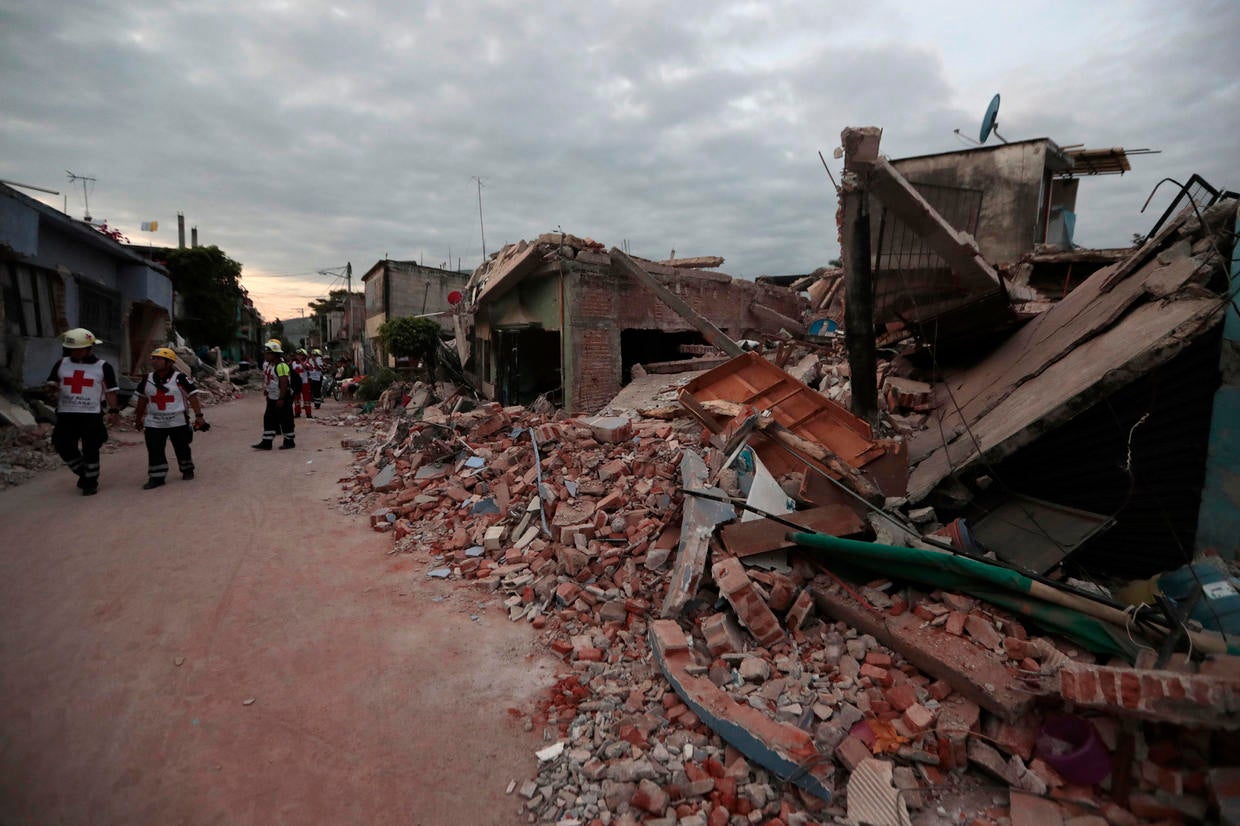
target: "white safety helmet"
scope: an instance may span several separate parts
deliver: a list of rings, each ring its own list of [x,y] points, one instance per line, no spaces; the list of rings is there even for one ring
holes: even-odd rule
[[[267,351],[279,354],[283,354],[282,345],[278,340],[273,339],[266,342],[265,347]]]
[[[91,347],[104,342],[98,340],[92,332],[84,328],[75,328],[67,331],[61,336],[64,348],[75,349]]]

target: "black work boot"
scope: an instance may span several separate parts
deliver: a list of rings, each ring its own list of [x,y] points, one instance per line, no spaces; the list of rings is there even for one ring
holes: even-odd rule
[[[161,478],[151,478],[143,486],[143,490],[149,490],[165,485],[165,480]]]
[[[273,446],[272,442],[267,440],[263,440],[256,444],[252,445],[252,448],[260,450],[272,450]]]
[[[295,448],[295,441],[291,439],[286,438],[280,446],[279,450],[284,450],[291,449]]]

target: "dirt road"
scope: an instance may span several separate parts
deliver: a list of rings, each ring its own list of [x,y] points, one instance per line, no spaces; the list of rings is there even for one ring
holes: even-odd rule
[[[507,709],[524,708],[551,681],[552,663],[535,655],[529,628],[510,623],[498,598],[471,586],[425,580],[425,559],[387,556],[392,542],[334,508],[349,456],[338,444],[354,430],[299,421],[297,450],[260,453],[248,447],[260,435],[261,401],[253,397],[207,410],[214,429],[194,439],[197,480],[181,481],[174,462],[167,486],[144,492],[146,458],[139,433],[119,434],[133,445],[103,457],[100,494],[81,498],[67,469],[48,473],[0,495],[0,824],[516,824],[518,800],[504,789],[533,775],[539,732],[525,733]]]

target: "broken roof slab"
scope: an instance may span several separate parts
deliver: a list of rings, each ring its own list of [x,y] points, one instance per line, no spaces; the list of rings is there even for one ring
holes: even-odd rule
[[[1098,271],[1062,301],[1024,326],[989,357],[935,387],[941,411],[929,427],[910,442],[910,500],[923,500],[947,477],[977,465],[1006,457],[1047,431],[1062,424],[1116,390],[1166,362],[1221,321],[1226,300],[1204,286],[1221,263],[1209,244],[1202,244],[1200,223],[1184,214],[1176,224],[1179,232],[1166,230],[1127,259]],[[1230,200],[1222,211],[1234,220],[1236,202]]]

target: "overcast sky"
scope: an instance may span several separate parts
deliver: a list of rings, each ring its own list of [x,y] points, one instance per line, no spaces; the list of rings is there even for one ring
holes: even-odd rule
[[[1162,154],[1135,158],[1129,175],[1084,180],[1078,202],[1077,243],[1120,247],[1149,226],[1174,193],[1165,185],[1145,216],[1138,211],[1157,180],[1199,173],[1216,185],[1240,190],[1240,2],[835,2],[831,0],[568,3],[267,0],[93,0],[89,3],[0,0],[0,178],[59,190],[62,196],[27,193],[82,217],[83,186],[66,181],[66,170],[98,179],[88,190],[90,214],[138,241],[176,245],[176,213],[244,266],[243,281],[266,316],[289,317],[337,282],[316,272],[351,263],[357,277],[383,257],[473,268],[482,258],[476,177],[481,177],[486,250],[558,228],[648,257],[722,255],[728,273],[745,277],[810,271],[836,255],[835,196],[816,153],[830,158],[843,126],[883,126],[883,151],[892,158],[961,148],[955,129],[973,137],[991,95],[1002,92],[1000,130],[1008,140],[1047,136],[1062,144],[1162,149]],[[149,220],[160,221],[158,233],[139,230]]]

